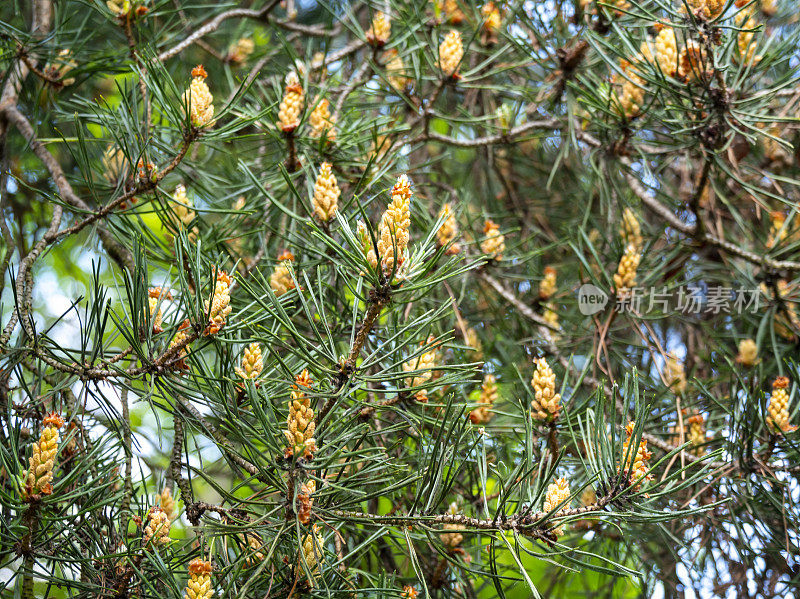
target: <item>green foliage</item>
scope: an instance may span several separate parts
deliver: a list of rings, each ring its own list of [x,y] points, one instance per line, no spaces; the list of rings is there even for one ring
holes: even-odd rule
[[[790,0],[725,3],[719,14],[704,14],[701,0],[502,2],[285,2],[213,3],[16,0],[0,9],[1,292],[0,371],[0,589],[13,597],[181,597],[193,558],[212,562],[211,588],[221,597],[399,597],[407,585],[426,597],[506,597],[787,596],[798,583],[798,377],[798,132],[797,14]],[[52,489],[31,497],[24,478],[50,411],[64,416],[56,458],[35,472],[53,471]],[[329,162],[341,192],[330,220],[319,216],[318,172]],[[441,73],[439,44],[452,29],[460,32],[464,51],[456,78]],[[151,541],[152,507],[169,508],[168,492],[177,503],[165,546]],[[366,35],[378,10],[391,16],[391,35],[382,47]],[[534,359],[544,357],[556,375],[553,386],[533,384]],[[634,290],[618,283],[623,255],[638,257]],[[213,98],[213,121],[203,124],[186,114],[206,100],[204,84]],[[580,290],[590,283],[608,304],[587,315]],[[672,63],[655,43],[670,26],[676,34]],[[750,290],[759,303],[738,308],[731,295]],[[496,402],[480,387],[488,374],[497,378]],[[700,310],[676,307],[695,288]],[[758,359],[747,360],[739,343],[753,339]],[[671,296],[670,306],[651,300],[651,291]],[[553,291],[545,286],[550,267],[557,273]]]

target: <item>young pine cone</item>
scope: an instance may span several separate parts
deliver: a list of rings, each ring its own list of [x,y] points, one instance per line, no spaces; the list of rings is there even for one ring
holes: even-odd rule
[[[173,498],[171,490],[168,486],[164,486],[159,495],[159,504],[161,508],[167,516],[170,521],[174,521],[177,516],[175,499]]]
[[[445,76],[454,79],[459,78],[458,69],[464,53],[461,35],[457,30],[451,30],[445,37],[439,48],[439,66]]]
[[[322,138],[327,142],[332,142],[336,140],[335,117],[331,115],[328,100],[324,98],[317,100],[315,107],[311,112],[309,116],[309,124],[311,128],[310,136],[314,138]]]
[[[278,298],[296,287],[292,276],[289,264],[294,261],[294,255],[288,250],[284,250],[278,257],[279,264],[275,268],[270,277],[270,287]]]
[[[307,578],[309,586],[313,588],[316,582],[316,577],[319,572],[319,567],[322,557],[322,550],[324,541],[319,532],[317,525],[313,525],[311,533],[307,534],[303,541],[299,558],[300,564],[297,564],[302,568],[303,562],[308,569],[308,573]]]
[[[442,208],[439,214],[439,219],[443,219],[442,223],[437,232],[437,246],[447,248],[445,253],[449,255],[454,255],[460,253],[460,247],[455,241],[458,235],[458,224],[449,203],[445,203]]]
[[[484,228],[485,238],[481,243],[480,247],[482,252],[491,259],[499,261],[502,260],[505,249],[505,242],[504,235],[499,232],[499,226],[490,219],[485,222]]]
[[[287,419],[287,428],[284,433],[288,443],[287,454],[300,454],[309,459],[316,450],[314,435],[315,428],[314,411],[310,406],[310,399],[303,389],[310,388],[313,382],[307,370],[303,370],[301,374],[297,376],[290,395],[290,407]]]
[[[637,251],[641,252],[643,248],[643,240],[640,223],[635,213],[627,206],[623,212],[622,221],[619,233],[624,246],[633,245]]]
[[[498,389],[495,376],[492,374],[487,374],[484,378],[481,388],[479,403],[481,404],[470,412],[470,419],[473,424],[485,424],[489,422],[493,415],[491,409],[498,397]]]
[[[184,599],[210,599],[214,594],[211,578],[211,573],[213,569],[211,562],[196,558],[191,561],[188,568],[190,578],[187,584],[184,595]]]
[[[797,427],[789,423],[789,413],[788,408],[789,396],[787,390],[789,383],[789,378],[782,376],[776,378],[773,384],[773,390],[769,402],[768,409],[767,424],[775,431],[779,431],[785,433],[795,431]]]
[[[214,107],[213,106],[213,96],[210,92],[209,88],[205,81],[207,74],[202,65],[199,65],[192,70],[192,81],[189,87],[183,94],[183,104],[193,126],[196,127],[204,127],[213,124]]]
[[[249,553],[245,561],[245,567],[252,567],[261,562],[265,556],[263,552],[263,542],[260,536],[255,533],[249,532],[245,534],[246,543]]]
[[[259,344],[254,342],[249,344],[244,350],[242,360],[242,366],[234,368],[236,373],[241,379],[256,379],[261,373],[263,369],[263,359],[261,349]]]
[[[612,77],[612,84],[616,90],[614,106],[619,114],[629,119],[639,116],[644,101],[645,93],[645,86],[646,82],[636,73],[628,61],[622,60],[620,64],[620,69],[621,73],[615,72]]]
[[[377,12],[374,16],[370,27],[366,33],[366,38],[369,44],[377,48],[383,47],[389,40],[391,32],[391,21],[388,15],[382,12]]]
[[[298,520],[303,524],[309,524],[311,517],[311,511],[313,506],[314,500],[312,496],[316,489],[316,481],[310,480],[301,484],[297,499],[298,506],[297,511]]]
[[[287,77],[286,84],[283,97],[279,107],[278,120],[278,124],[282,132],[287,135],[293,133],[300,123],[300,115],[303,109],[304,103],[304,93],[299,78],[293,70]]]
[[[620,261],[617,272],[614,274],[613,279],[617,295],[623,297],[636,285],[637,272],[640,261],[640,255],[634,244],[628,244],[624,254]]]
[[[736,360],[736,362],[748,368],[754,366],[759,362],[758,353],[758,348],[756,342],[752,339],[748,338],[740,341],[738,347],[738,354]]]
[[[315,182],[312,205],[316,215],[323,223],[328,222],[333,218],[338,209],[338,203],[341,192],[336,177],[332,171],[332,165],[327,162],[323,162],[320,167],[320,171]]]
[[[381,263],[384,274],[388,275],[395,271],[396,276],[405,262],[407,248],[409,240],[410,218],[410,200],[412,195],[409,178],[404,174],[398,178],[391,192],[391,202],[383,214],[378,229],[377,256],[373,248],[368,249],[367,258],[374,269]]]
[[[28,469],[23,472],[22,479],[22,498],[27,502],[37,501],[42,495],[52,495],[52,482],[56,456],[58,452],[59,436],[59,430],[64,424],[63,418],[55,412],[46,416],[43,420],[43,427],[38,442],[34,443]]]
[[[545,512],[550,512],[554,510],[563,502],[568,500],[571,495],[567,479],[563,477],[556,480],[548,486],[543,508]],[[564,528],[562,524],[551,530],[557,537],[564,534]],[[563,511],[569,508],[569,503],[567,503],[558,511]]]
[[[638,489],[644,483],[652,479],[652,475],[648,475],[649,465],[649,460],[652,456],[651,452],[647,449],[647,440],[641,439],[638,446],[635,451],[632,451],[625,468],[629,479],[632,484],[634,489]],[[623,443],[622,451],[623,459],[628,453],[628,448],[631,442],[633,432],[636,424],[632,421],[626,427],[626,439]]]
[[[403,370],[408,373],[415,372],[414,375],[406,379],[407,386],[412,387],[418,387],[424,385],[433,378],[433,371],[437,365],[437,351],[435,347],[431,347],[420,355],[414,357],[403,364]],[[428,402],[428,390],[423,388],[416,391],[415,396],[416,400],[422,403]],[[430,344],[433,340],[433,337],[429,337],[426,343]]]
[[[187,318],[179,327],[169,345],[169,350],[173,350],[173,348],[180,347],[176,355],[175,369],[184,370],[188,369],[188,366],[185,361],[185,357],[187,356],[187,350],[188,344],[185,343],[189,337],[190,327],[190,322]]]
[[[232,280],[230,276],[224,271],[218,271],[213,295],[210,306],[206,303],[206,310],[209,314],[209,324],[204,334],[211,335],[218,333],[225,326],[227,318],[231,312],[230,299],[230,287]]]
[[[142,543],[143,547],[147,548],[151,546],[162,546],[168,544],[170,540],[169,537],[171,525],[170,519],[165,510],[160,507],[155,506],[150,508],[146,517],[146,524],[143,532]]]
[[[674,29],[671,27],[662,27],[656,37],[655,46],[656,50],[655,59],[662,73],[666,76],[674,77],[678,68],[678,60],[677,41]]]
[[[688,418],[689,440],[692,446],[691,450],[694,455],[701,457],[707,453],[706,447],[704,446],[707,440],[706,436],[705,421],[703,416],[699,413],[696,413]]]
[[[160,305],[164,300],[171,300],[172,296],[167,290],[166,292],[160,287],[153,287],[148,290],[148,303],[151,326],[154,333],[159,333],[163,332],[163,328],[161,327],[163,320],[163,314]]]
[[[531,382],[535,396],[531,403],[532,405],[532,418],[547,422],[552,422],[558,417],[561,407],[560,405],[561,395],[555,392],[555,374],[552,370],[547,362],[543,357],[535,360],[536,368]]]
[[[539,287],[539,297],[543,300],[549,300],[557,291],[557,272],[555,268],[548,266],[544,268],[544,276]]]

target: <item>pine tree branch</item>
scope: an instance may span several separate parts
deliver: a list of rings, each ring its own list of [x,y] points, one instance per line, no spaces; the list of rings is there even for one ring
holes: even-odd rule
[[[235,9],[229,10],[218,15],[189,35],[183,40],[171,48],[160,53],[155,59],[159,62],[163,62],[176,55],[196,41],[217,30],[224,21],[233,18],[239,18],[264,19],[279,4],[279,0],[273,0],[268,4],[259,10],[247,9]]]

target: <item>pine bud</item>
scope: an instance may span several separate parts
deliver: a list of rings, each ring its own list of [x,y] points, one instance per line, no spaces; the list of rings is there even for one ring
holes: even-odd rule
[[[107,0],[106,5],[113,15],[118,18],[127,16],[131,9],[131,5],[130,0]]]
[[[190,118],[191,124],[195,127],[201,127],[213,125],[213,117],[214,113],[213,100],[213,96],[210,92],[209,88],[205,81],[207,74],[202,65],[199,65],[192,70],[192,81],[189,87],[183,94],[183,106]]]
[[[142,539],[142,544],[144,548],[149,548],[151,545],[156,546],[163,546],[170,542],[169,535],[171,526],[170,519],[167,514],[162,508],[154,506],[150,508],[146,517],[146,522]]]
[[[309,116],[309,124],[311,128],[310,136],[314,138],[321,138],[327,142],[332,142],[336,140],[335,117],[331,115],[329,100],[322,98],[316,101],[315,106]]]
[[[295,288],[295,283],[292,276],[289,264],[294,261],[294,255],[288,250],[284,250],[278,257],[279,263],[274,270],[270,277],[270,285],[277,298]]]
[[[397,51],[393,49],[388,51],[385,57],[386,71],[387,79],[392,87],[401,92],[407,89],[411,83],[411,79],[406,75],[404,61]]]
[[[263,370],[263,358],[259,343],[253,342],[244,349],[242,359],[242,366],[234,368],[236,373],[241,379],[255,379],[260,375]]]
[[[789,396],[787,390],[789,383],[789,379],[783,375],[775,379],[772,386],[773,390],[769,401],[767,423],[773,430],[785,433],[795,431],[797,427],[789,423],[789,413],[788,408]]]
[[[686,0],[693,15],[706,20],[712,20],[718,17],[722,12],[726,4],[727,0]]]
[[[129,169],[125,155],[122,149],[113,144],[109,144],[103,155],[102,163],[104,175],[110,184],[116,185],[120,178],[127,176]]]
[[[192,222],[194,221],[196,214],[193,208],[193,202],[187,195],[185,185],[179,184],[175,189],[173,193],[171,206],[173,214],[175,218],[175,224],[178,229],[186,230],[188,239],[191,243],[196,240],[200,230],[195,226],[190,228]]]
[[[320,167],[320,171],[316,179],[312,204],[315,213],[322,222],[327,222],[331,220],[337,211],[340,194],[340,189],[336,177],[332,171],[332,165],[327,162],[323,162]]]
[[[544,267],[544,276],[539,287],[539,297],[543,300],[549,300],[557,291],[557,273],[556,269],[550,266]]]
[[[499,31],[502,24],[502,16],[495,3],[490,1],[484,4],[481,8],[481,15],[483,18],[482,29],[489,35],[491,39],[496,39],[496,36]]]
[[[789,154],[785,147],[781,144],[783,132],[780,127],[774,124],[768,127],[767,124],[759,124],[759,128],[764,129],[766,128],[769,135],[764,135],[762,142],[765,157],[771,161],[780,164],[789,162],[790,158]]]
[[[568,501],[571,495],[567,479],[563,477],[556,480],[548,486],[543,508],[545,512],[551,512],[564,501]],[[563,525],[559,525],[551,531],[558,537],[564,534],[564,529]],[[569,508],[569,501],[559,510],[560,512]]]
[[[531,383],[534,390],[534,398],[532,401],[532,418],[547,422],[552,422],[558,417],[561,408],[560,404],[561,398],[560,394],[556,393],[555,386],[556,379],[554,373],[547,362],[544,358],[540,358],[533,361],[536,365],[536,369],[532,378]]]
[[[459,25],[463,22],[465,18],[464,14],[460,8],[457,0],[435,0],[441,20],[452,25]]]
[[[471,411],[469,416],[472,424],[485,424],[489,422],[493,416],[492,407],[499,395],[495,376],[492,374],[487,374],[484,378],[481,388],[479,401],[480,405]]]
[[[170,521],[174,521],[177,517],[176,508],[176,503],[172,495],[171,489],[167,486],[164,486],[159,495],[159,504],[161,508],[167,516]]]
[[[206,302],[205,308],[209,315],[209,324],[205,332],[206,336],[216,334],[225,326],[227,318],[231,312],[230,299],[230,285],[232,281],[231,277],[224,271],[219,270],[217,275],[213,297],[210,305]]]
[[[391,32],[391,20],[384,12],[377,12],[374,16],[371,24],[366,34],[366,38],[369,44],[377,48],[383,47],[389,40]]]
[[[372,240],[366,225],[363,221],[359,220],[357,223],[356,237],[359,243],[361,249],[364,256],[369,257],[371,246],[372,248]]]
[[[182,346],[177,355],[178,359],[175,364],[175,367],[182,370],[188,369],[188,366],[185,361],[185,358],[187,354],[187,345],[183,345],[188,337],[188,331],[190,327],[190,322],[187,318],[179,327],[170,343],[169,348],[170,350],[178,346]]]
[[[439,48],[439,66],[445,76],[455,79],[459,78],[458,72],[459,66],[464,54],[462,41],[460,33],[456,30],[451,30],[445,37]]]
[[[313,506],[314,500],[312,496],[316,489],[316,481],[310,480],[301,484],[297,499],[298,506],[297,511],[298,520],[303,524],[309,524],[311,517],[311,511]]]
[[[447,249],[445,253],[449,255],[454,255],[460,253],[460,247],[455,241],[458,235],[458,224],[449,203],[445,203],[442,208],[439,214],[439,219],[443,219],[440,227],[437,232],[437,245],[440,247],[446,247]]]
[[[437,352],[436,348],[431,346],[430,348],[421,354],[412,358],[403,364],[403,368],[404,372],[409,373],[414,372],[414,375],[406,379],[406,384],[410,387],[417,387],[427,384],[433,377],[433,371],[437,365]],[[425,404],[428,400],[428,389],[419,389],[415,394],[416,400]],[[434,340],[434,337],[430,336],[427,340],[419,345],[431,344]]]
[[[313,588],[319,571],[319,565],[322,560],[324,539],[320,536],[318,525],[313,525],[311,533],[307,534],[302,544],[300,560],[307,566],[309,574],[308,579],[309,586]]]
[[[413,586],[409,585],[405,585],[402,590],[400,595],[400,599],[417,599],[419,592]]]
[[[687,419],[689,434],[689,440],[692,446],[691,450],[694,455],[701,457],[707,453],[706,447],[704,446],[707,440],[706,436],[705,421],[703,416],[698,412]]]
[[[771,17],[775,15],[777,11],[777,0],[761,0],[760,5],[760,9],[765,17]]]
[[[39,500],[42,495],[49,495],[53,493],[52,485],[53,473],[55,465],[55,459],[58,452],[58,444],[60,440],[59,430],[64,424],[63,418],[56,413],[51,413],[43,418],[43,427],[38,442],[34,443],[28,469],[23,472],[21,483],[22,487],[21,491],[22,497],[25,501],[31,503]]]
[[[475,355],[475,359],[479,360],[482,358],[483,354],[481,342],[476,330],[471,327],[466,330],[466,334],[464,340],[465,344],[470,348]]]
[[[770,212],[771,224],[769,236],[765,246],[768,248],[772,248],[786,240],[788,236],[788,231],[785,225],[786,221],[786,214],[778,210]]]
[[[641,229],[639,221],[635,213],[627,206],[623,212],[621,225],[619,233],[624,246],[631,244],[640,252],[643,250],[643,238],[641,233]]]
[[[255,45],[252,39],[247,37],[244,37],[239,39],[236,43],[232,45],[228,52],[227,60],[231,62],[240,65],[244,64],[253,52],[255,47]]]
[[[738,57],[742,63],[751,66],[760,61],[761,57],[755,54],[756,44],[754,41],[754,29],[759,25],[755,16],[755,9],[754,5],[750,5],[736,14],[735,21],[738,28],[742,30],[737,35]]]
[[[551,301],[543,305],[543,317],[545,321],[554,328],[556,329],[560,328],[559,317],[554,305]],[[559,338],[558,334],[553,331],[548,331],[548,334],[555,339]]]
[[[384,274],[389,275],[394,270],[398,276],[406,258],[406,252],[409,239],[410,217],[410,200],[412,195],[409,178],[404,174],[398,178],[391,192],[391,202],[382,216],[378,229],[378,239],[377,244],[378,256],[375,255],[374,249],[368,249],[367,258],[373,268],[377,268],[379,258]]]
[[[482,253],[494,260],[502,260],[505,249],[505,240],[504,235],[499,232],[499,226],[490,219],[485,222],[484,228],[484,232],[486,236],[480,245]]]
[[[303,370],[301,374],[297,376],[290,395],[290,405],[287,420],[287,428],[284,433],[288,443],[287,455],[300,454],[307,458],[311,457],[316,450],[314,435],[315,428],[314,411],[310,406],[310,399],[303,389],[310,388],[313,382],[307,370]]]
[[[246,567],[252,567],[261,562],[265,557],[263,551],[263,542],[261,538],[258,534],[252,532],[248,532],[244,534],[246,543],[249,550],[249,554],[244,563]]]
[[[612,77],[612,84],[616,90],[615,97],[615,108],[619,114],[628,118],[633,118],[639,115],[641,111],[641,107],[644,101],[646,82],[638,75],[634,71],[630,63],[623,59],[620,63],[620,69],[621,73],[615,72]]]
[[[172,296],[169,291],[165,291],[160,287],[153,287],[148,290],[148,300],[149,312],[153,333],[160,333],[164,331],[161,326],[163,321],[163,314],[160,305],[163,300],[172,300]]]
[[[636,450],[632,451],[624,469],[634,489],[640,488],[642,484],[652,479],[652,475],[648,475],[649,465],[649,460],[652,454],[647,448],[647,440],[641,439]],[[626,427],[626,439],[623,443],[622,452],[623,458],[627,455],[633,432],[636,425],[632,420]]]
[[[655,44],[656,50],[656,61],[660,69],[665,76],[674,77],[677,71],[678,65],[678,60],[677,41],[674,29],[671,27],[662,27],[656,38]]]
[[[463,534],[459,532],[447,532],[439,534],[443,543],[451,552],[459,547],[463,540]],[[455,531],[464,528],[460,525],[455,523],[447,523],[442,525],[444,530]],[[456,502],[452,502],[449,507],[447,513],[454,515],[458,513],[458,507]]]
[[[300,115],[303,109],[304,103],[304,92],[299,78],[293,70],[287,75],[285,88],[283,97],[279,107],[278,119],[279,125],[284,134],[289,134],[293,133],[300,123]]]
[[[677,71],[679,76],[688,82],[705,79],[710,75],[708,70],[709,60],[702,46],[694,40],[689,40],[680,52]]]
[[[213,569],[211,562],[196,558],[191,561],[188,568],[190,577],[185,590],[184,599],[210,599],[214,594],[211,579],[211,573]]]
[[[637,271],[640,260],[640,256],[634,244],[628,244],[618,267],[617,273],[614,274],[613,279],[617,295],[621,297],[626,296],[630,289],[636,286],[636,281]]]
[[[746,367],[751,367],[755,365],[760,361],[758,357],[758,348],[756,342],[752,339],[748,338],[740,341],[738,347],[738,354],[736,360],[736,362]]]
[[[687,381],[683,363],[678,360],[678,358],[671,354],[668,354],[666,361],[666,373],[665,373],[669,388],[677,395],[681,395],[685,393],[687,386]]]

